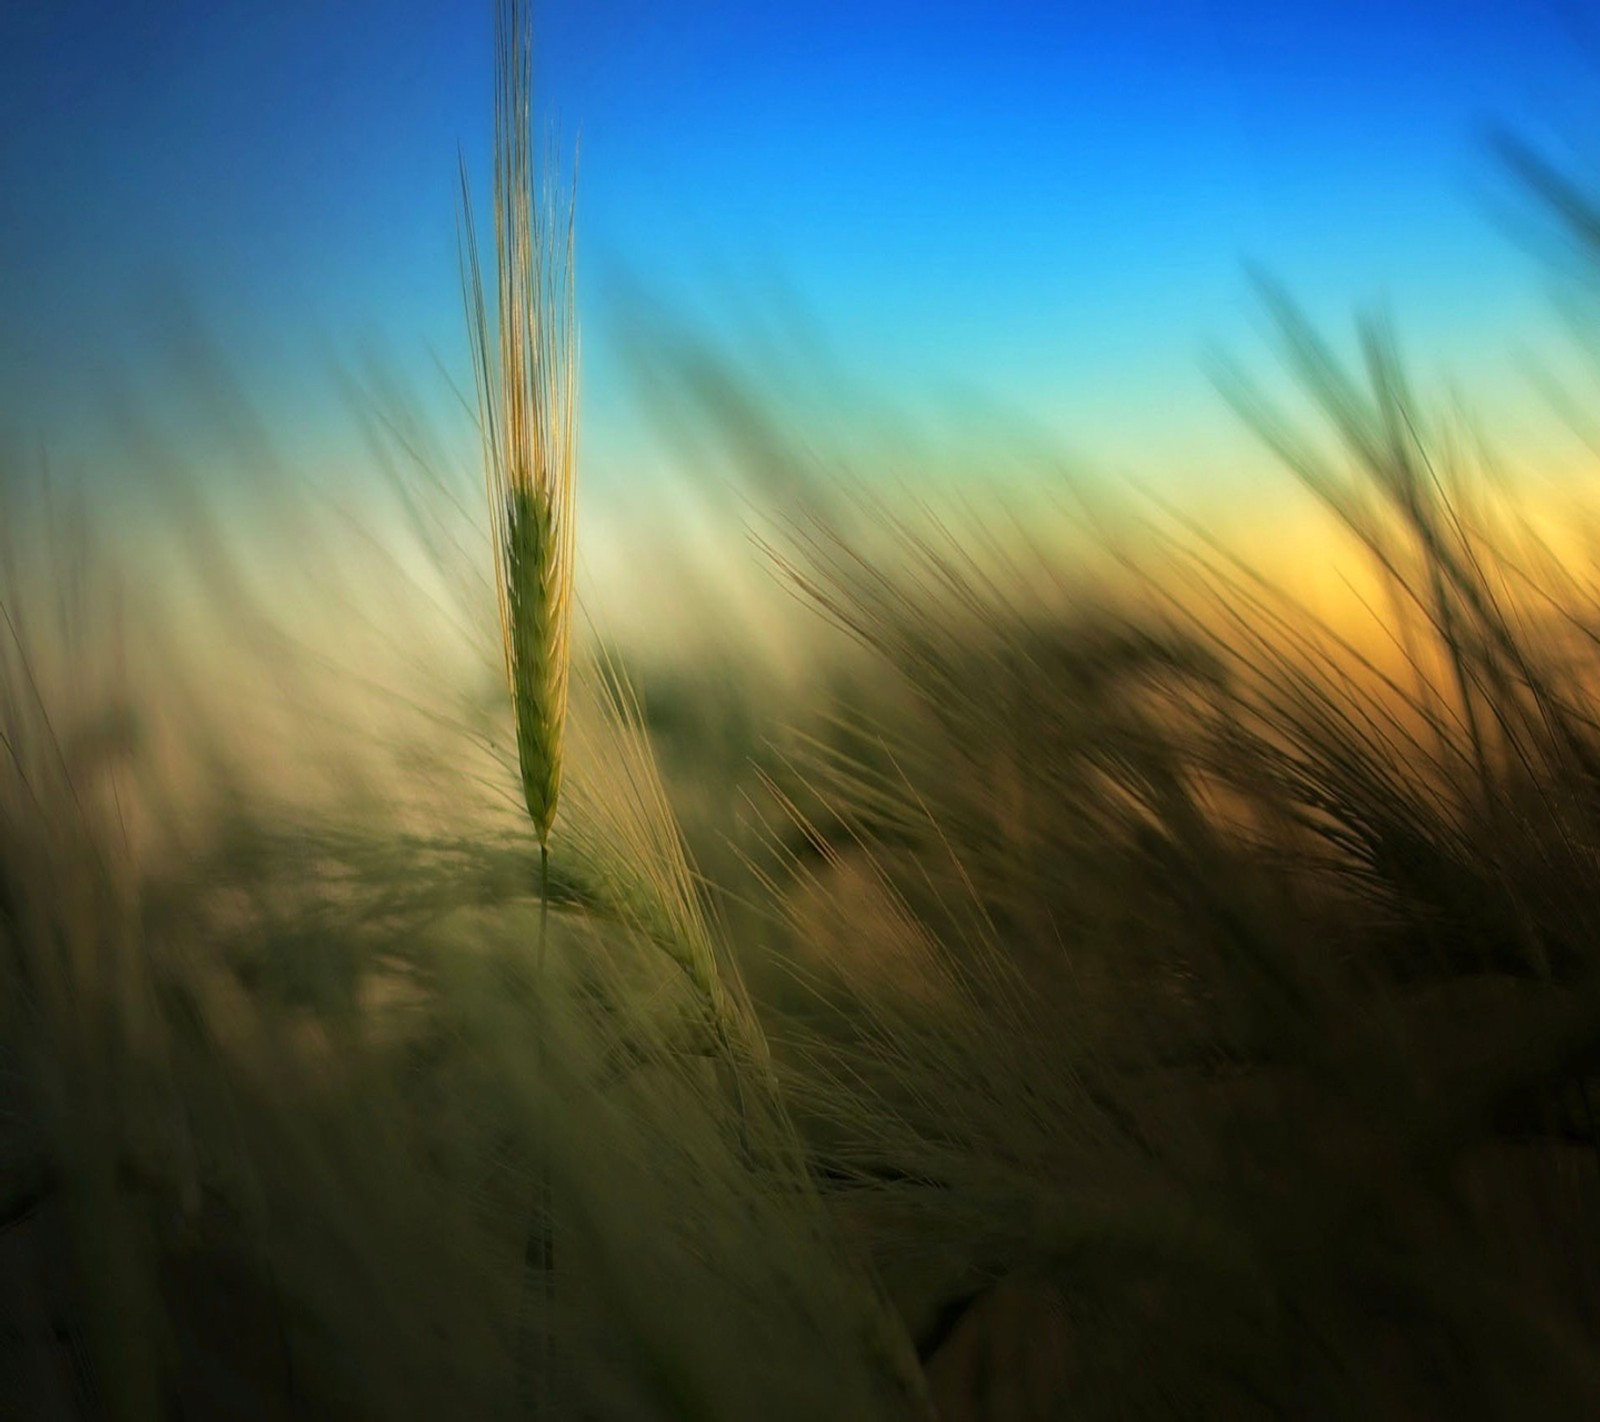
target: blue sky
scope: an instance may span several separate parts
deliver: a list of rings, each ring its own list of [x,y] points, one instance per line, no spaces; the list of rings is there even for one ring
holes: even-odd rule
[[[974,5],[546,0],[539,17],[540,104],[582,148],[580,280],[585,331],[585,442],[604,484],[650,478],[652,436],[627,382],[626,294],[642,287],[713,329],[784,299],[799,304],[847,369],[912,402],[969,386],[1019,409],[1089,459],[1175,481],[1213,479],[1240,440],[1199,365],[1208,344],[1261,353],[1241,259],[1263,263],[1324,322],[1344,321],[1354,304],[1385,300],[1411,350],[1511,408],[1504,353],[1549,334],[1539,267],[1489,217],[1489,196],[1502,190],[1480,134],[1495,119],[1542,138],[1600,130],[1600,83],[1557,5],[1534,0],[1202,0]],[[305,458],[340,445],[325,357],[376,345],[426,383],[431,350],[465,378],[453,210],[458,144],[481,175],[490,153],[489,0],[247,2],[10,0],[0,25],[0,427],[31,445],[81,440],[114,383],[147,380],[163,295],[178,291],[215,336],[263,414]]]

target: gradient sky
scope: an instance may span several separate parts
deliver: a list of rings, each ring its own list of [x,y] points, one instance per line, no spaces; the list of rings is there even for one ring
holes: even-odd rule
[[[850,372],[933,409],[968,387],[1014,408],[1105,468],[1200,484],[1217,479],[1242,440],[1199,365],[1209,344],[1265,360],[1241,259],[1263,263],[1323,322],[1343,322],[1354,305],[1386,301],[1407,346],[1428,369],[1450,372],[1513,422],[1525,398],[1508,373],[1511,353],[1552,333],[1540,266],[1490,217],[1491,198],[1506,193],[1481,138],[1496,119],[1544,141],[1600,132],[1600,83],[1560,8],[1534,0],[1197,0],[965,5],[828,0],[802,6],[711,0],[545,0],[538,31],[541,106],[582,144],[580,281],[585,334],[585,445],[602,489],[650,477],[652,438],[626,383],[626,293],[642,287],[713,329],[795,305]],[[346,465],[326,358],[376,346],[427,383],[431,350],[466,379],[452,207],[458,144],[481,176],[492,142],[489,0],[141,0],[6,0],[0,13],[0,430],[33,446],[71,446],[98,422],[109,388],[147,383],[165,301],[178,293],[215,336],[259,408],[297,454]]]

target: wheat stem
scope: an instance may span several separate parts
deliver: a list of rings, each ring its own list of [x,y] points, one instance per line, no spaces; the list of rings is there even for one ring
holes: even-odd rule
[[[540,911],[537,942],[535,1030],[542,1091],[548,1096],[546,982],[549,895],[549,842],[560,796],[575,566],[574,491],[575,470],[576,338],[573,273],[574,204],[570,189],[563,201],[547,163],[536,191],[532,138],[532,30],[527,0],[500,0],[496,10],[494,202],[496,268],[495,321],[491,332],[465,166],[462,170],[463,283],[480,417],[502,649],[512,707],[524,803],[540,847]],[[547,1158],[539,1166],[538,1196],[524,1249],[525,1268],[539,1268],[544,1296],[537,1388],[542,1416],[551,1414],[553,1263],[550,1172]],[[541,1150],[549,1148],[548,1104],[541,1107]]]

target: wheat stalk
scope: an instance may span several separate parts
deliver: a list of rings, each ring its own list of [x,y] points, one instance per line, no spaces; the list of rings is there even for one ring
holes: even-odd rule
[[[577,335],[574,305],[574,197],[570,187],[563,193],[549,161],[536,187],[531,132],[532,36],[527,0],[501,0],[496,11],[495,173],[496,321],[489,321],[464,161],[462,166],[463,280],[482,435],[502,645],[514,716],[524,801],[543,852],[547,849],[561,786],[563,728],[567,703],[575,553],[576,393]]]
[[[575,435],[577,339],[574,305],[574,197],[560,191],[554,152],[549,153],[536,186],[532,137],[532,28],[528,0],[499,0],[495,14],[495,97],[494,200],[496,270],[495,323],[489,323],[465,161],[461,164],[462,273],[482,437],[502,649],[513,711],[524,802],[540,846],[540,906],[536,971],[543,987],[549,904],[549,841],[560,795],[569,673],[575,554]],[[546,1318],[540,1336],[536,1385],[539,1416],[552,1415],[553,1359],[550,1331],[554,1262],[549,1164],[541,1172],[523,1261],[542,1278]],[[538,995],[536,1031],[541,1072],[547,1056],[543,990]]]

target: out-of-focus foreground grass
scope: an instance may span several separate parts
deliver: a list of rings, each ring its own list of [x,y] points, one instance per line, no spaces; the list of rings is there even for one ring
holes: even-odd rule
[[[374,458],[396,476],[393,520],[348,522],[275,479],[264,493],[283,540],[259,565],[188,495],[166,506],[168,577],[134,582],[94,528],[16,507],[0,656],[0,1415],[22,1418],[483,1417],[689,1418],[1594,1416],[1600,1400],[1600,730],[1593,715],[1598,602],[1574,559],[1549,552],[1471,452],[1418,401],[1381,326],[1365,329],[1360,372],[1348,373],[1269,289],[1284,354],[1328,429],[1306,442],[1234,389],[1371,573],[1375,636],[1325,624],[1194,532],[1078,534],[850,487],[787,432],[780,405],[705,361],[683,363],[678,390],[761,481],[781,471],[761,554],[811,609],[781,666],[754,644],[686,658],[593,637],[572,710],[571,805],[558,827],[544,1052],[532,1040],[536,852],[517,803],[474,480],[393,391],[362,396]],[[524,1248],[538,1180],[550,1182],[556,1288],[531,1288]],[[696,974],[711,962],[730,1006],[711,1022]]]

